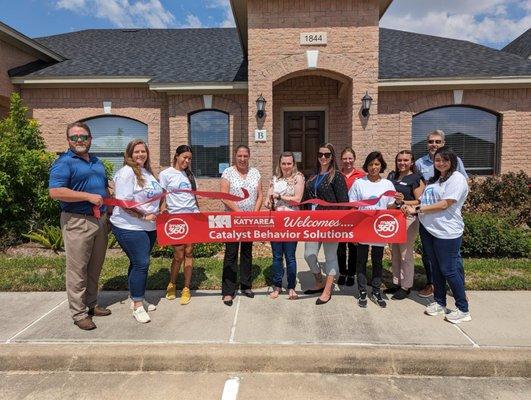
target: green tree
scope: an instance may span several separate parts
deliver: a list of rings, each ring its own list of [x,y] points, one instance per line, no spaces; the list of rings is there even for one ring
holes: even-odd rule
[[[46,224],[58,224],[57,204],[48,197],[48,179],[49,169],[55,157],[53,153],[47,152],[36,121],[27,117],[28,108],[23,105],[19,95],[15,93],[11,94],[10,113],[5,119],[0,121],[0,200],[0,247],[8,246],[21,240],[21,234],[33,229],[39,228]]]

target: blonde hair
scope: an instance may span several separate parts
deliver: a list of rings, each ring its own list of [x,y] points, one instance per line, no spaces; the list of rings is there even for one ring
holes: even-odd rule
[[[124,160],[123,165],[126,165],[132,168],[137,179],[138,183],[141,187],[144,187],[145,181],[143,177],[141,172],[141,168],[133,161],[132,157],[134,149],[137,145],[142,144],[146,148],[147,157],[145,162],[144,167],[148,172],[152,174],[152,170],[150,164],[150,157],[149,150],[147,144],[143,140],[139,139],[135,139],[129,142],[124,153]]]

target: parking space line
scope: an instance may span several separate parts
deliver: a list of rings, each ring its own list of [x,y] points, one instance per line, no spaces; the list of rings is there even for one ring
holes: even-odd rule
[[[20,331],[7,340],[5,343],[8,344],[17,337],[30,328],[47,316],[66,302],[69,299],[65,299],[62,301],[50,310],[32,322]]]
[[[240,304],[241,296],[238,296],[237,301],[235,314],[230,334],[229,343],[234,343],[234,339],[235,335],[237,321]]]
[[[479,348],[480,346],[467,334],[456,324],[452,324],[455,328],[463,334],[468,341],[472,344],[474,348]]]
[[[236,400],[237,398],[238,393],[240,384],[240,378],[238,377],[230,377],[225,383],[222,395],[221,400]]]

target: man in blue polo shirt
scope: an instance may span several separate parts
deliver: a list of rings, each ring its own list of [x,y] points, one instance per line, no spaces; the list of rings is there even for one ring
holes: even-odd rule
[[[103,204],[103,197],[107,196],[108,183],[104,166],[99,159],[89,154],[92,139],[89,127],[85,123],[77,122],[67,126],[67,138],[69,149],[56,160],[50,169],[49,190],[50,197],[60,201],[61,215],[60,220],[66,255],[66,286],[69,304],[74,322],[80,329],[91,330],[96,328],[91,316],[106,316],[112,312],[97,305],[98,283],[107,248],[108,234],[106,215],[106,208]],[[94,211],[99,207],[99,213]]]
[[[427,135],[427,146],[428,154],[418,159],[415,164],[417,170],[423,177],[426,183],[434,176],[434,156],[436,151],[445,145],[445,133],[441,130],[435,130]],[[428,297],[433,295],[433,284],[431,268],[431,264],[425,252],[423,250],[422,259],[426,274],[426,286],[417,293],[421,297]],[[458,157],[457,160],[458,163],[457,167],[457,171],[461,173],[468,180],[468,176],[465,170],[462,160]]]

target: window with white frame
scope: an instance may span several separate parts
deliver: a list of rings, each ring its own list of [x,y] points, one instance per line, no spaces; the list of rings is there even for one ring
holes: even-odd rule
[[[128,143],[134,139],[140,139],[147,143],[148,135],[148,126],[145,124],[130,118],[115,116],[101,116],[82,121],[88,125],[91,131],[92,137],[91,153],[101,159],[107,160],[113,164],[115,172],[123,166],[124,152]]]
[[[224,169],[229,166],[229,115],[224,112],[216,110],[203,110],[189,114],[188,118],[189,126],[189,139],[193,154],[192,159],[192,171],[198,177],[220,177]]]
[[[499,117],[494,113],[478,108],[467,106],[446,106],[425,111],[414,116],[412,130],[412,149],[416,160],[427,153],[426,140],[427,134],[438,129],[445,131],[445,143],[452,148],[462,160],[468,174],[479,175],[491,175],[498,172],[499,130]]]

